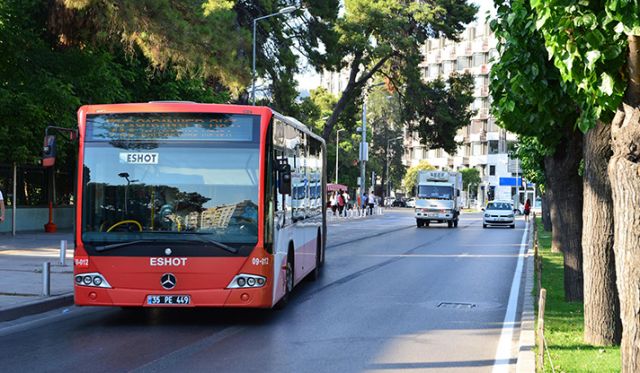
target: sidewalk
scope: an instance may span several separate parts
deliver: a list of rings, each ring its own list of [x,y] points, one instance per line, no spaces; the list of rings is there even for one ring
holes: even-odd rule
[[[54,233],[34,232],[20,232],[14,237],[9,234],[0,234],[0,322],[14,319],[31,314],[43,312],[59,307],[72,304],[73,300],[73,268],[72,264],[73,252],[73,235],[70,231]],[[50,297],[43,296],[43,277],[42,270],[44,262],[50,262]],[[64,266],[60,264],[60,240],[67,240],[66,260]]]

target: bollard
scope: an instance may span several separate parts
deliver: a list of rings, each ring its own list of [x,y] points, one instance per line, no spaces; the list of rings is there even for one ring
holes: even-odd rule
[[[45,296],[50,296],[50,264],[49,262],[45,262],[44,261],[42,270],[43,278],[43,282],[42,295]]]
[[[544,348],[545,350],[544,341],[544,317],[546,301],[546,289],[542,288],[540,291],[538,310],[537,340],[538,347],[537,354],[537,369],[540,371],[544,371]]]
[[[66,253],[67,245],[67,241],[65,240],[61,240],[60,243],[60,265],[65,266]]]

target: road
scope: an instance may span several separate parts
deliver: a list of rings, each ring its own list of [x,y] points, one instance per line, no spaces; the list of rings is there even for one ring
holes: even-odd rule
[[[417,229],[409,210],[398,209],[372,219],[330,224],[326,264],[320,281],[301,283],[285,310],[196,310],[174,309],[133,311],[99,308],[71,308],[0,325],[0,361],[3,371],[199,371],[232,372],[305,372],[420,371],[486,372],[494,369],[501,332],[507,355],[496,367],[513,371],[517,334],[504,333],[502,329],[507,311],[513,313],[518,303],[510,295],[525,225],[520,220],[515,228],[482,229],[480,214],[465,214],[456,230],[440,225]]]

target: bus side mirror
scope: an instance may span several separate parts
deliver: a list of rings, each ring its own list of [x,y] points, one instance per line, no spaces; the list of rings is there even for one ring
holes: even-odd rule
[[[278,170],[279,174],[279,190],[281,194],[285,194],[290,195],[291,193],[292,182],[291,181],[291,166],[287,163],[281,163]]]
[[[56,152],[56,141],[54,135],[48,135],[44,137],[44,142],[42,156],[42,163],[43,167],[50,167],[54,166],[55,162]]]

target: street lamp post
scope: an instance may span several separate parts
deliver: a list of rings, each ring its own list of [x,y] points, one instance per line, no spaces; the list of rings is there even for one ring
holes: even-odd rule
[[[275,16],[288,14],[298,9],[296,6],[290,6],[280,9],[278,12],[267,15],[253,19],[253,27],[252,50],[252,88],[251,97],[252,105],[255,105],[255,91],[256,69],[256,29],[257,21],[261,20]]]
[[[339,162],[338,164],[339,154],[339,134],[340,132],[346,130],[344,129],[338,129],[336,132],[336,154],[335,173],[335,184],[338,184],[338,174],[339,166],[338,168]]]
[[[388,139],[387,141],[386,156],[385,169],[387,188],[387,193],[386,197],[390,197],[390,182],[389,167],[389,163],[390,143],[391,143],[398,140],[403,139],[403,136],[399,136],[397,137],[392,139]]]

